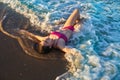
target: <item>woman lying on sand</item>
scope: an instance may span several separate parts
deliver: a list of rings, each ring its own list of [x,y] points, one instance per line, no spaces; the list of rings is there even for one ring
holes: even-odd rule
[[[20,30],[20,33],[22,33],[28,36],[34,40],[34,42],[36,42],[34,46],[34,49],[38,52],[43,54],[48,53],[50,52],[52,48],[57,48],[61,50],[66,53],[70,53],[68,52],[71,51],[72,48],[67,47],[66,44],[70,38],[73,33],[75,26],[78,22],[79,22],[80,18],[79,10],[77,9],[75,9],[71,15],[69,17],[62,28],[63,29],[60,29],[56,31],[51,32],[48,36],[44,37],[38,36],[40,35],[35,35],[29,32],[24,30]]]

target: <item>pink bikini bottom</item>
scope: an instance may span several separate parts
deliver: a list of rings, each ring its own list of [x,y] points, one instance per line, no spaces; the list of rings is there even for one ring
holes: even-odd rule
[[[68,29],[72,31],[74,31],[74,26],[67,26],[62,28],[63,29]]]
[[[50,35],[55,35],[59,37],[60,38],[64,39],[65,43],[66,41],[67,43],[68,39],[64,34],[59,32],[54,31],[50,33],[52,34]],[[72,31],[74,30],[74,26],[68,26],[66,27],[61,28],[64,29],[68,29]]]

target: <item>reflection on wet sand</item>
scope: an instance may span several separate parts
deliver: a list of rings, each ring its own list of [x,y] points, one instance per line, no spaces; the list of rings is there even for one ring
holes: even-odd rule
[[[0,22],[1,20],[0,25],[0,30],[5,34],[13,38],[17,39],[19,43],[25,52],[29,55],[35,57],[39,59],[49,59],[53,60],[60,59],[64,59],[64,53],[63,53],[59,51],[54,50],[49,54],[40,54],[36,52],[33,48],[34,42],[30,40],[28,36],[24,35],[19,33],[19,30],[23,29],[31,32],[35,34],[37,34],[43,36],[48,34],[46,33],[40,33],[40,28],[39,30],[37,29],[33,26],[31,24],[28,18],[27,18],[15,11],[9,7],[8,8],[7,4],[0,3]]]

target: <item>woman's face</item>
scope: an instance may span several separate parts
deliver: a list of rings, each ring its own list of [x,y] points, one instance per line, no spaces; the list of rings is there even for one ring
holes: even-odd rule
[[[52,47],[52,43],[53,41],[48,37],[46,38],[39,43],[44,46],[49,46],[51,48]]]

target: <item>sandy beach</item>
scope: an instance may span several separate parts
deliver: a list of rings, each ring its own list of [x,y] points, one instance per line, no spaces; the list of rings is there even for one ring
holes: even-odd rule
[[[62,53],[58,51],[53,53],[53,54],[49,54],[50,55],[46,56],[44,54],[44,58],[46,58],[45,57],[49,59],[46,59],[41,59],[39,54],[39,59],[34,57],[30,56],[27,54],[25,52],[18,42],[17,39],[14,39],[6,35],[1,32],[0,33],[0,67],[0,80],[55,80],[56,77],[62,74],[67,71],[66,68],[67,61],[66,63],[65,59],[61,58],[58,57],[57,59],[50,59],[51,58],[53,58],[51,55],[55,56],[54,57],[61,56],[57,54],[56,53]],[[18,28],[22,28],[22,29],[26,27],[27,30],[31,26],[28,19],[22,15],[16,12],[12,9],[6,5],[2,3],[0,3],[0,18],[1,20],[5,13],[6,15],[7,13],[7,18],[3,21],[2,25],[7,32],[12,35],[16,35],[17,34],[13,32],[15,31],[14,29]],[[49,58],[48,57],[49,56],[50,56]],[[33,54],[34,56],[34,53]]]
[[[54,60],[42,60],[34,58],[26,54],[25,53],[17,41],[17,40],[11,38],[7,36],[0,32],[0,55],[1,53],[0,60],[0,80],[53,80],[57,77],[56,76],[60,75],[66,71],[66,63],[65,61],[60,59]]]
[[[116,0],[0,0],[0,55],[1,53],[0,60],[0,80],[55,80],[55,78],[62,80],[61,78],[64,78],[64,80],[115,80],[120,80],[120,23],[120,1]],[[74,54],[68,54],[64,55],[64,53],[57,50],[53,49],[54,51],[49,54],[40,54],[35,50],[34,46],[34,40],[29,36],[25,35],[19,30],[25,30],[37,35],[42,36],[48,35],[52,31],[59,29],[64,25],[64,23],[75,8],[79,9],[80,15],[80,20],[82,20],[73,33],[74,33],[67,45],[68,46],[72,47],[71,53]]]

